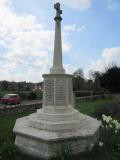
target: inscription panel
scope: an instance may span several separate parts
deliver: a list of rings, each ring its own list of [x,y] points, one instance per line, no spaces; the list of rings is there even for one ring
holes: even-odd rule
[[[45,104],[48,105],[54,105],[54,80],[52,79],[47,79],[45,82]]]
[[[64,80],[56,80],[56,104],[57,106],[61,106],[65,105],[66,95],[66,81]]]

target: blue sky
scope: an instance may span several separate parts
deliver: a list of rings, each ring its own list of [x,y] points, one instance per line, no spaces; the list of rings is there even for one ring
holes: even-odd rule
[[[0,80],[19,81],[29,81],[38,82],[42,80],[42,74],[49,73],[49,70],[52,65],[53,50],[54,38],[54,21],[55,11],[53,7],[54,3],[59,1],[47,0],[43,1],[39,0],[0,0],[0,57],[1,55],[0,64]],[[86,76],[88,76],[90,70],[96,70],[103,71],[106,65],[107,65],[115,61],[119,66],[120,62],[120,41],[119,37],[120,29],[120,1],[118,0],[59,0],[63,11],[62,18],[63,16],[62,27],[63,58],[64,65],[66,72],[71,74],[79,68],[82,68]]]

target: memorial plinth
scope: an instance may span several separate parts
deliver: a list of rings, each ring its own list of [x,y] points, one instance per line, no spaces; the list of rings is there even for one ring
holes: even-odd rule
[[[56,10],[55,25],[55,36],[54,51],[53,66],[50,70],[50,74],[43,75],[44,81],[43,105],[42,109],[37,110],[37,112],[28,116],[21,118],[17,119],[14,129],[16,136],[15,143],[19,150],[34,157],[42,158],[47,159],[52,159],[63,145],[70,146],[71,154],[77,154],[81,152],[85,151],[86,148],[90,149],[97,140],[99,131],[100,122],[88,116],[84,115],[80,113],[74,109],[73,91],[72,84],[72,76],[65,73],[63,66],[62,59],[62,55],[61,32],[61,20],[62,20],[61,16],[62,12],[60,9],[60,4],[58,3],[54,6]]]

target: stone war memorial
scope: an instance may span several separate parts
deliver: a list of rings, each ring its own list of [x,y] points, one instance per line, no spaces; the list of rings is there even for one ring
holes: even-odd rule
[[[59,149],[63,146],[70,146],[71,154],[74,155],[84,151],[88,148],[90,149],[97,140],[99,133],[100,122],[86,115],[82,114],[74,108],[73,94],[72,87],[72,75],[66,74],[64,67],[63,69],[62,54],[61,31],[61,26],[62,16],[61,18],[62,11],[60,8],[60,3],[55,3],[54,7],[56,11],[56,15],[54,19],[55,21],[55,31],[54,50],[53,65],[51,69],[49,74],[43,74],[44,82],[43,105],[42,109],[38,109],[37,112],[25,117],[17,119],[16,123],[14,127],[14,132],[16,136],[15,144],[21,152],[25,153],[34,157],[46,159],[52,159],[56,154]]]

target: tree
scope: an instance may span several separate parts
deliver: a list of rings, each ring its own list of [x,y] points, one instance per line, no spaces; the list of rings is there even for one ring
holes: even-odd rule
[[[100,81],[101,73],[99,71],[95,71],[95,73],[94,71],[92,75],[93,77],[94,85],[95,91],[99,91],[100,89]]]
[[[82,69],[78,68],[80,69],[76,70],[73,74],[74,74],[74,77],[79,77],[84,78],[84,75]]]
[[[86,83],[87,87],[88,90],[91,91],[93,90],[94,83],[93,82],[91,79],[88,79]]]
[[[9,82],[5,80],[2,82],[2,86],[3,90],[8,90]]]
[[[78,70],[74,72],[73,77],[74,75],[73,80],[73,88],[75,91],[80,90],[84,90],[85,88],[85,82],[84,75],[82,69],[78,69]]]
[[[119,67],[116,65],[108,67],[104,73],[100,76],[100,85],[104,88],[108,90],[113,93],[120,93],[120,67]]]

